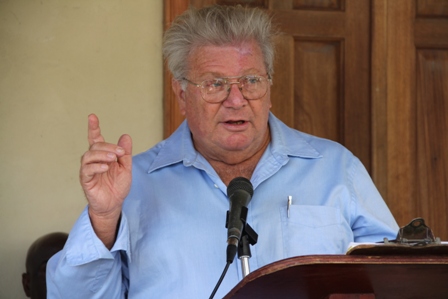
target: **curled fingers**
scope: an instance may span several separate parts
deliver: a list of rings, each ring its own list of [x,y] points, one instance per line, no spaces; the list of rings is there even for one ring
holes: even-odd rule
[[[101,142],[99,143],[94,143],[87,152],[85,152],[81,159],[80,177],[83,182],[88,181],[97,174],[101,174],[109,170],[110,164],[116,162],[120,157],[124,155],[124,149],[115,145]]]

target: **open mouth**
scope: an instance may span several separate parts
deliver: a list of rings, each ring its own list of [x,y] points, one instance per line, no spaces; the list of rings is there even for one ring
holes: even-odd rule
[[[245,123],[245,121],[243,120],[240,120],[236,121],[227,121],[226,123],[233,125],[240,125]]]

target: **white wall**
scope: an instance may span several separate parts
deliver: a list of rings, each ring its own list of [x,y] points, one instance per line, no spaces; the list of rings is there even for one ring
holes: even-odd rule
[[[134,139],[134,153],[143,151],[162,139],[162,64],[161,49],[163,4],[162,0],[135,0],[131,1],[109,0],[0,0],[0,266],[0,298],[25,298],[21,284],[21,274],[25,269],[24,263],[27,249],[34,240],[45,233],[56,231],[68,232],[86,203],[78,182],[78,173],[80,157],[87,148],[87,115],[92,112],[98,114],[106,140],[115,142],[122,133],[129,133]]]

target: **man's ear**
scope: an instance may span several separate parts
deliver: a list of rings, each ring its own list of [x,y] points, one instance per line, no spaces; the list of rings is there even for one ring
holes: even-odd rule
[[[179,106],[180,111],[183,116],[185,116],[186,107],[185,94],[186,92],[182,89],[181,82],[177,80],[173,79],[172,80],[172,87],[174,92],[176,96],[177,101]]]
[[[22,276],[22,283],[24,291],[27,297],[31,297],[30,286],[30,278],[28,273],[23,273]]]

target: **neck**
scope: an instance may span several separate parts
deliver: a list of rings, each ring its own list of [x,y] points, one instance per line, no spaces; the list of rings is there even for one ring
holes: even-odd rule
[[[270,132],[268,128],[267,136],[264,141],[255,153],[252,154],[247,157],[242,157],[234,161],[238,162],[229,162],[222,159],[218,160],[205,157],[207,160],[215,170],[225,184],[228,185],[230,181],[236,177],[244,177],[250,179],[256,167],[264,152],[269,144],[270,140]],[[234,153],[229,154],[234,156]]]

